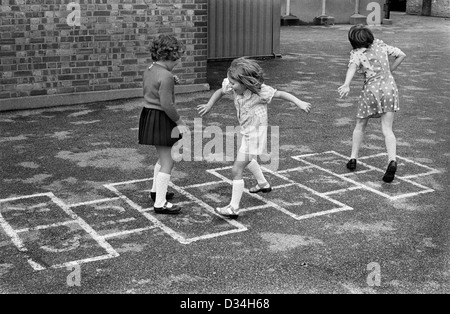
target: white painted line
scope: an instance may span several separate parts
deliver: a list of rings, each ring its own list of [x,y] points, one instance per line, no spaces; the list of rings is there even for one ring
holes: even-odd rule
[[[154,225],[162,230],[174,239],[178,241],[183,244],[188,244],[200,240],[219,236],[232,233],[246,231],[247,229],[245,226],[233,220],[224,219],[224,220],[238,229],[223,232],[206,235],[201,236],[188,239],[185,238],[172,229],[168,227],[147,212],[140,206],[129,199],[114,187],[118,185],[123,185],[124,183],[117,183],[113,185],[105,185],[105,187],[111,190],[117,195],[124,200],[132,207],[141,213],[146,218],[151,221]],[[201,206],[213,214],[222,218],[223,218],[215,213],[213,208],[195,197],[191,194],[185,191],[181,188],[169,181],[169,186]],[[129,184],[135,183],[135,181],[128,181],[125,183]],[[140,183],[144,180],[139,180]]]
[[[431,189],[427,189],[429,190],[418,191],[420,192],[415,192],[404,194],[399,195],[391,197],[390,199],[392,200],[396,200],[404,198],[416,196],[422,194],[433,192],[435,191]]]
[[[48,225],[43,225],[29,228],[17,229],[16,228],[15,232],[20,233],[26,232],[30,232],[38,230],[46,229],[56,227],[68,225],[73,224],[78,222],[74,220],[68,220],[70,221],[59,222],[61,223],[56,223]]]
[[[426,193],[435,191],[420,184],[401,177],[402,176],[397,176],[395,179],[402,180],[422,189],[425,189],[422,191],[404,194],[402,194],[407,196],[400,195],[394,196],[389,195],[363,184],[351,179],[347,178],[349,174],[343,175],[338,174],[326,169],[319,166],[313,164],[305,160],[301,160],[305,163],[312,165],[317,168],[328,173],[340,178],[344,180],[352,183],[365,189],[389,199],[393,200],[401,198],[413,196]],[[361,161],[360,164],[373,170],[384,173],[385,171],[381,169],[371,166]],[[332,153],[336,155],[341,157],[346,158],[345,156],[336,152],[332,151]],[[380,153],[382,154],[372,155],[373,156],[381,156],[387,153]],[[355,172],[351,174],[356,175],[364,172]],[[397,155],[397,158],[406,160],[406,159]],[[414,163],[414,161],[407,160],[409,161]],[[417,165],[421,166],[420,164],[416,163]],[[434,169],[428,168],[432,170]]]
[[[344,173],[340,175],[345,176],[350,176],[358,174],[362,174],[370,172],[376,169],[368,169],[366,170],[358,170],[354,172]]]
[[[320,155],[334,153],[334,151],[325,151],[327,152],[315,153],[305,154],[301,155],[293,156],[291,157],[295,159],[298,158],[303,158],[315,156]]]
[[[344,193],[348,191],[351,191],[359,189],[363,189],[363,187],[359,186],[353,186],[355,187],[351,187],[343,189],[336,190],[323,193],[323,195],[329,195],[341,193]]]
[[[70,217],[85,231],[108,253],[108,256],[114,257],[118,257],[119,255],[109,243],[101,236],[88,224],[80,217],[73,212],[69,207],[52,193],[51,193],[50,197],[55,204],[56,204]]]
[[[372,155],[371,155],[360,157],[358,157],[358,160],[361,160],[374,158],[383,156],[387,156],[387,153],[380,153]],[[342,156],[344,155],[340,155],[340,154],[338,155]],[[345,158],[349,158],[351,157],[347,157]],[[337,154],[339,153],[335,153]]]
[[[2,199],[1,198],[0,203],[12,201],[24,199],[35,198],[44,196],[49,197],[51,196],[48,196],[52,193],[41,193],[37,194],[31,195],[16,197],[4,199]]]
[[[68,204],[67,206],[70,208],[84,206],[92,205],[100,203],[112,201],[121,199],[118,197],[114,197],[112,198],[108,198],[96,200],[79,203],[73,204]]]
[[[298,217],[298,220],[307,219],[308,219],[325,215],[328,215],[344,211],[349,211],[353,210],[353,208],[348,206],[345,207],[337,208],[325,211],[318,212],[310,214],[304,215]]]
[[[282,186],[298,186],[304,189],[341,207],[341,209],[336,209],[325,211],[324,210],[323,215],[334,213],[340,211],[351,210],[354,209],[314,190],[305,186],[286,177],[282,175],[264,167],[261,167],[262,170],[280,178],[290,183]],[[320,215],[320,213],[311,214],[299,216],[273,202],[266,199],[254,193],[250,193],[248,189],[245,189],[244,192],[253,197],[265,203],[269,206],[297,220],[306,219],[305,217],[314,217]],[[226,182],[232,185],[232,181],[222,175],[216,172],[216,170],[210,170],[210,173],[220,178]],[[244,212],[247,210],[243,209],[240,211]],[[315,167],[314,165],[311,166]],[[222,170],[223,168],[219,169]]]
[[[86,263],[92,262],[109,259],[114,258],[118,256],[118,253],[114,254],[108,254],[95,257],[91,258],[82,259],[82,260],[73,261],[62,264],[51,265],[53,266],[49,267],[53,269],[63,268],[67,268],[67,267],[80,265]]]
[[[142,179],[132,180],[128,181],[120,182],[109,184],[104,185],[106,188],[111,187],[117,186],[120,185],[125,185],[130,184],[143,182],[148,181],[153,181],[153,178],[145,178],[147,179]]]
[[[315,190],[304,185],[294,181],[278,173],[272,171],[268,169],[266,169],[267,171],[272,173],[274,175],[284,180],[294,184],[297,186],[310,192],[313,194],[325,199],[337,205],[343,207],[348,206],[340,202],[329,197],[323,193],[318,192]],[[315,165],[311,164],[309,164],[315,167],[317,167]]]
[[[184,201],[182,202],[171,202],[175,205],[179,206],[183,206],[195,203],[192,201]],[[152,205],[151,207],[143,208],[142,207],[142,212],[146,212],[154,210],[154,208]]]
[[[149,230],[155,229],[158,227],[154,226],[149,226],[151,227],[147,227],[130,230],[126,230],[121,232],[118,232],[104,235],[102,236],[106,239],[117,237],[118,237],[131,234],[143,232]]]
[[[288,187],[296,185],[296,183],[288,183],[286,184],[279,185],[275,186],[272,186],[272,189],[279,189]]]
[[[269,204],[265,204],[265,205],[256,206],[247,208],[243,208],[239,210],[239,213],[244,212],[246,212],[256,210],[270,208],[270,205]]]
[[[245,226],[235,220],[225,219],[221,216],[216,213],[213,207],[212,207],[183,189],[183,188],[177,186],[171,182],[169,182],[169,185],[183,195],[190,199],[204,208],[212,214],[223,219],[228,223],[238,229],[226,231],[218,233],[215,233],[187,239],[188,243],[191,243],[196,241],[228,234],[246,231],[249,230]]]
[[[202,187],[210,185],[212,185],[224,183],[223,181],[211,181],[213,182],[208,182],[204,183],[196,184],[185,186],[182,188],[186,190],[187,189]]]
[[[10,224],[6,222],[0,211],[0,225],[8,236],[12,239],[11,240],[20,252],[24,253],[24,254],[27,258],[27,260],[31,267],[36,271],[45,269],[45,267],[34,261],[32,259],[28,254],[28,251],[19,237],[17,233],[11,226]]]
[[[315,167],[311,166],[302,166],[304,167],[299,167],[277,171],[277,173],[282,174],[288,173],[291,172],[295,172],[301,170],[305,170],[310,169]]]

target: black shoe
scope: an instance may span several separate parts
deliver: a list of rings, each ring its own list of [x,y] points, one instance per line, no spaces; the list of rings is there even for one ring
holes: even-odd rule
[[[170,200],[173,199],[174,195],[175,194],[171,192],[167,192],[166,195],[166,200]],[[151,194],[150,195],[152,200],[155,201],[156,199],[156,192],[151,192]]]
[[[170,204],[170,208],[168,202],[166,202],[164,206],[160,208],[154,207],[154,212],[158,214],[164,214],[175,215],[180,213],[181,209],[181,207],[177,207],[176,205]]]
[[[397,168],[397,162],[393,160],[389,163],[389,164],[384,176],[383,176],[382,180],[387,183],[391,183],[394,179]]]
[[[350,159],[347,164],[347,168],[352,171],[354,171],[356,168],[357,163],[356,159]]]
[[[259,187],[259,185],[256,185],[256,186],[249,189],[249,192],[252,193],[257,193],[261,192],[264,193],[268,193],[272,191],[272,187],[269,185],[268,187],[264,188]]]

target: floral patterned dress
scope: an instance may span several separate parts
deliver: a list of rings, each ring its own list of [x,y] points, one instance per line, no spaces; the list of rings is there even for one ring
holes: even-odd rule
[[[262,84],[260,94],[253,94],[250,90],[246,90],[243,95],[236,94],[230,84],[228,77],[222,81],[222,90],[225,95],[231,95],[233,96],[239,122],[240,126],[240,132],[242,136],[242,142],[239,151],[246,154],[253,155],[260,155],[266,153],[267,143],[268,113],[267,105],[270,104],[277,90],[268,85]]]
[[[397,57],[403,54],[401,50],[395,47],[389,46],[379,39],[375,39],[372,45],[368,48],[361,48],[351,51],[349,65],[353,63],[359,68],[359,73],[365,74],[365,80],[358,104],[357,113],[357,118],[376,118],[380,117],[382,113],[389,112],[394,112],[399,110],[399,98],[397,85],[390,70],[389,56],[393,56]]]

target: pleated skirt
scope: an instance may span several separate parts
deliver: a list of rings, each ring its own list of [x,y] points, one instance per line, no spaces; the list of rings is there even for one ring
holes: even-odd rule
[[[139,134],[138,136],[139,144],[143,145],[147,145],[171,147],[179,140],[183,137],[178,131],[176,123],[171,120],[164,111],[146,108],[144,107],[141,112],[139,123]]]

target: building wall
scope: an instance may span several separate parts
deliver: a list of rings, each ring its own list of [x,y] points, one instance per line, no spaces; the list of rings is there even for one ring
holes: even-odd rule
[[[322,15],[322,0],[290,0],[290,13],[298,17],[302,22],[309,23],[313,23],[315,17]],[[335,24],[346,24],[350,23],[350,18],[355,12],[355,0],[326,0],[326,14],[335,18]],[[383,20],[384,14],[383,7],[386,0],[360,0],[360,9],[359,13],[366,16],[373,12],[367,10],[367,5],[371,2],[376,2],[380,4],[381,8],[381,20]],[[281,8],[282,15],[286,15],[286,0],[282,0],[282,10]]]
[[[431,3],[431,16],[440,17],[450,17],[450,0],[432,0]],[[421,15],[422,14],[422,10],[423,0],[407,0],[407,8],[406,12],[409,14],[417,15]]]
[[[13,107],[15,98],[19,108],[22,98],[37,97],[27,101],[31,103],[38,101],[48,101],[49,95],[66,95],[104,92],[137,89],[136,95],[141,95],[142,82],[141,75],[151,60],[148,47],[152,39],[161,33],[174,33],[185,42],[187,52],[175,72],[180,78],[183,86],[206,85],[207,48],[207,0],[1,0],[0,18],[0,111],[4,106]],[[76,12],[68,10],[70,1],[79,2],[80,26],[68,26],[68,15]]]

